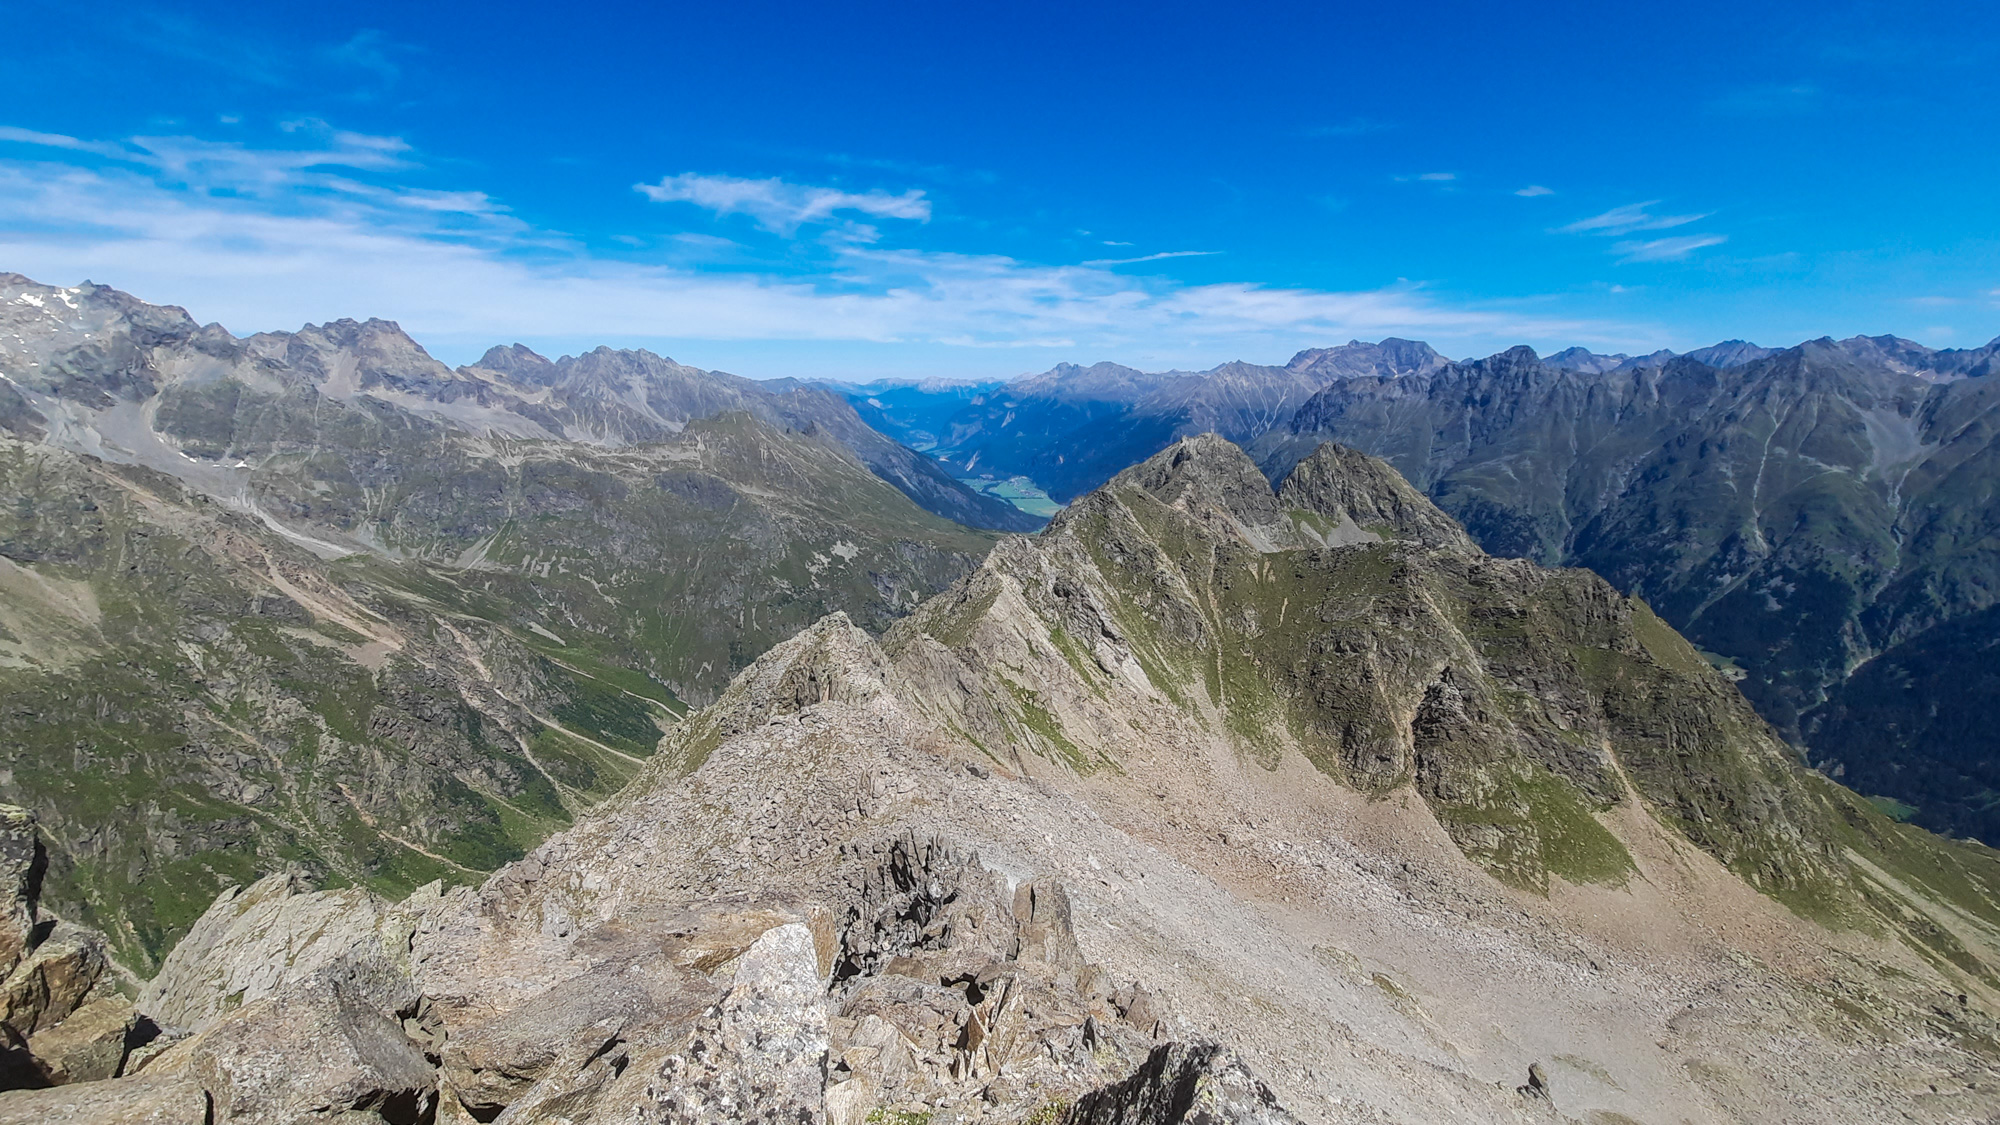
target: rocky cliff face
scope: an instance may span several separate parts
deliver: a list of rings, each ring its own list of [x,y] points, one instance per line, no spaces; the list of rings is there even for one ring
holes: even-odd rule
[[[1038,538],[1015,540],[878,642],[836,615],[758,658],[711,706],[688,717],[623,792],[476,889],[428,888],[400,903],[270,881],[220,897],[139,1000],[170,1043],[119,1080],[0,1096],[0,1122],[61,1108],[75,1121],[155,1119],[575,1122],[1498,1122],[1971,1120],[2000,1111],[1990,1074],[2000,1052],[1992,857],[1893,823],[1793,764],[1739,696],[1664,625],[1594,576],[1486,556],[1379,461],[1324,448],[1274,493],[1235,447],[1208,438],[1178,444],[1074,506]]]
[[[878,628],[973,567],[993,538],[927,513],[871,470],[806,409],[831,409],[822,391],[775,392],[627,352],[551,364],[515,349],[495,369],[445,369],[390,324],[345,322],[240,340],[106,288],[64,290],[0,280],[1,481],[11,498],[0,523],[0,795],[38,810],[53,870],[51,906],[103,930],[136,969],[149,970],[223,886],[276,870],[400,895],[434,878],[480,879],[624,784],[688,704],[708,701],[757,654],[831,611]]]

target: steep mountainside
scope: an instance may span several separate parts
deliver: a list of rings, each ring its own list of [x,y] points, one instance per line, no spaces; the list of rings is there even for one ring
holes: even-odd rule
[[[0,1095],[0,1119],[282,1121],[330,1105],[376,1120],[889,1123],[1572,1123],[1968,1121],[2000,1112],[2000,914],[1995,855],[1886,820],[1853,795],[1800,768],[1732,686],[1658,619],[1593,575],[1483,555],[1460,528],[1382,463],[1337,447],[1317,450],[1274,492],[1237,448],[1212,437],[1180,442],[1073,505],[1036,538],[1006,540],[980,569],[875,640],[834,615],[772,649],[678,727],[625,791],[477,889],[425,889],[393,905],[354,891],[305,893],[281,877],[221,895],[137,1002],[165,1032],[113,1081]]]
[[[2000,382],[1902,372],[1874,357],[1880,341],[1812,342],[1725,370],[1683,358],[1656,367],[1592,374],[1545,364],[1524,348],[1420,377],[1343,380],[1304,405],[1290,425],[1259,440],[1258,457],[1273,480],[1324,438],[1346,442],[1385,458],[1464,523],[1489,551],[1590,568],[1646,600],[1698,645],[1733,662],[1758,708],[1832,773],[1853,769],[1857,786],[1917,805],[1923,824],[2000,840],[1991,774],[1996,743],[1974,725],[1929,721],[1983,661],[1979,647],[1932,633],[1989,608],[2000,583],[1994,551]],[[1924,674],[1900,673],[1904,645],[1917,645]],[[1864,709],[1882,721],[1870,732],[1853,725]],[[1967,663],[1952,673],[1937,662],[1959,652]],[[1846,699],[1850,683],[1867,701]]]
[[[924,448],[963,475],[1030,476],[1056,500],[1067,501],[1098,486],[1123,469],[1181,437],[1211,431],[1242,442],[1285,422],[1308,397],[1332,381],[1363,375],[1392,375],[1433,370],[1446,361],[1425,344],[1390,338],[1376,344],[1354,341],[1342,347],[1305,350],[1281,367],[1232,362],[1204,372],[1147,373],[1105,362],[1086,368],[1069,364],[977,394],[942,422],[904,400],[900,410],[877,409],[869,418],[897,437]],[[872,395],[850,388],[848,398],[865,404]]]
[[[877,629],[976,565],[993,539],[925,512],[863,464],[828,425],[773,426],[745,408],[845,407],[821,392],[706,394],[727,381],[655,372],[650,356],[601,352],[570,363],[568,399],[523,397],[478,369],[445,370],[389,324],[349,322],[240,340],[107,289],[57,290],[15,282],[0,302],[0,475],[12,500],[0,515],[0,794],[39,812],[58,879],[53,908],[106,929],[130,964],[142,968],[172,943],[222,884],[277,869],[399,891],[435,878],[475,878],[527,849],[625,782],[685,705],[706,701],[764,649],[833,611]],[[731,413],[672,421],[711,406]]]

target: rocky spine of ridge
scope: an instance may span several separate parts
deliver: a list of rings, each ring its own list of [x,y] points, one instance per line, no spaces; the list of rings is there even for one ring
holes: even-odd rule
[[[142,1066],[115,1080],[0,1095],[0,1121],[355,1121],[948,1123],[1509,1121],[1974,1119],[2000,1110],[1989,1074],[2000,1044],[1990,902],[1931,898],[1952,877],[1992,886],[1995,873],[1804,778],[1729,686],[1665,628],[1593,576],[1480,555],[1378,461],[1326,448],[1288,493],[1264,487],[1241,450],[1212,437],[1180,443],[1064,513],[1040,537],[1005,541],[984,566],[877,641],[835,614],[772,649],[683,724],[625,790],[477,888],[428,887],[393,905],[356,890],[305,892],[281,876],[221,895],[140,997],[139,1009],[174,1025]],[[1861,911],[1884,931],[1829,931],[1795,911]]]
[[[1167,700],[1232,734],[1254,755],[1302,754],[1338,781],[1374,793],[1413,783],[1461,847],[1506,878],[1544,887],[1551,872],[1615,880],[1628,864],[1623,846],[1594,825],[1591,814],[1641,798],[1744,877],[1771,891],[1811,898],[1828,890],[1831,808],[1797,779],[1788,754],[1732,687],[1655,617],[1594,575],[1483,555],[1459,527],[1380,461],[1328,444],[1300,463],[1275,494],[1243,451],[1213,435],[1182,440],[1066,510],[1040,539],[1003,543],[979,573],[896,626],[884,641],[913,677],[931,682],[945,721],[988,745],[1037,746],[1082,766],[1123,760],[1131,738],[1104,715],[1106,691]]]

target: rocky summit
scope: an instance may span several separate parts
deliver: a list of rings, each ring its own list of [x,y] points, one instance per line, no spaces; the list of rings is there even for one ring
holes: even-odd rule
[[[360,887],[314,890],[283,873],[223,891],[137,993],[110,1077],[59,1084],[36,1040],[83,1018],[86,1007],[26,1036],[23,1063],[50,1086],[0,1094],[0,1122],[765,1122],[894,1125],[933,1123],[1842,1122],[1987,1120],[2000,1111],[2000,866],[1991,852],[1902,826],[1797,762],[1731,683],[1646,607],[1592,574],[1492,556],[1382,461],[1323,444],[1273,489],[1241,450],[1214,436],[1181,440],[1073,504],[1036,537],[1004,539],[981,565],[877,636],[835,612],[773,647],[678,724],[619,792],[477,886],[428,885],[393,901]],[[21,918],[34,933],[34,827],[18,817],[10,837]]]

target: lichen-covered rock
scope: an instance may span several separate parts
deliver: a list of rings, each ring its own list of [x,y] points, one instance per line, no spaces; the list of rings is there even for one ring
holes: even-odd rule
[[[26,952],[31,942],[36,921],[41,878],[46,861],[37,829],[35,816],[30,810],[10,805],[0,805],[0,978],[10,973]]]
[[[58,920],[43,939],[31,949],[0,986],[0,1023],[25,1038],[59,1024],[89,1000],[110,991],[114,983],[104,937],[100,932]]]
[[[270,875],[247,888],[233,887],[222,892],[165,960],[160,971],[139,995],[138,1008],[164,1027],[200,1032],[235,1007],[274,997],[287,986],[339,965],[353,988],[367,989],[358,995],[379,1012],[394,1012],[416,1001],[407,963],[409,940],[426,903],[436,898],[436,891],[422,892],[398,908],[361,888],[304,893],[289,874]]]
[[[183,1075],[144,1076],[47,1088],[0,1093],[0,1125],[213,1125],[218,1125],[207,1096],[192,1079]]]
[[[213,1104],[216,1122],[231,1125],[299,1125],[304,1122],[341,1120],[348,1113],[367,1112],[392,1125],[417,1122],[434,1112],[437,1083],[435,1067],[398,1021],[377,1010],[366,988],[356,990],[336,976],[323,975],[288,985],[272,997],[245,1006],[224,1017],[200,1039],[189,1058],[188,1071]]]
[[[29,1038],[28,1047],[38,1066],[52,1084],[99,1081],[119,1075],[141,1021],[128,998],[112,994],[85,1004],[56,1025]]]
[[[728,994],[699,1024],[683,1049],[666,1058],[635,1117],[648,1125],[817,1125],[825,1119],[824,1070],[828,1046],[828,1013],[813,935],[807,925],[792,923],[768,930],[741,956]]]

